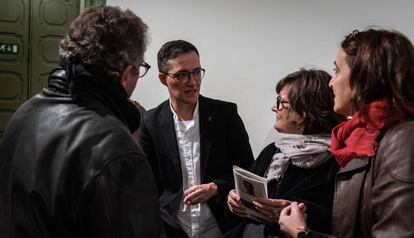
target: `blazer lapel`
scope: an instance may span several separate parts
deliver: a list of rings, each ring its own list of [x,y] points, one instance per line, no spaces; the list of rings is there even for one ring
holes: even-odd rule
[[[211,106],[206,99],[201,96],[199,98],[199,106],[200,140],[200,164],[201,168],[200,169],[200,174],[201,181],[203,184],[206,173],[208,162],[210,157],[211,145],[212,132],[214,123],[213,111]]]
[[[159,128],[158,129],[161,134],[162,142],[163,140],[163,146],[160,148],[165,148],[164,153],[165,151],[165,158],[169,158],[172,160],[165,163],[171,162],[173,164],[175,172],[179,177],[182,182],[182,173],[177,141],[176,136],[173,117],[169,104],[168,100],[164,104],[162,110]]]

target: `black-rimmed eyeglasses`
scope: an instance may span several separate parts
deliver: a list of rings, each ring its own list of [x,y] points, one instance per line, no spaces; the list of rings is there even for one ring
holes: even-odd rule
[[[199,81],[204,78],[205,73],[205,69],[201,68],[199,69],[197,69],[191,72],[186,71],[182,71],[172,74],[164,72],[161,72],[169,76],[182,83],[187,83],[190,79],[191,76],[195,77],[193,78]]]
[[[289,102],[284,100],[282,100],[282,99],[279,95],[276,100],[276,109],[279,111],[284,110],[282,109],[289,107],[286,105],[289,105]]]
[[[146,75],[146,74],[151,67],[148,63],[144,62],[140,64],[139,67],[139,78],[141,78]]]

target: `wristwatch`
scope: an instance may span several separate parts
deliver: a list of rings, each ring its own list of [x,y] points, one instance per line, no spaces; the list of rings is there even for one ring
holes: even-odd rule
[[[306,228],[308,227],[303,228],[305,229],[299,228],[296,229],[300,230],[297,236],[297,238],[310,238],[312,237],[310,231]]]

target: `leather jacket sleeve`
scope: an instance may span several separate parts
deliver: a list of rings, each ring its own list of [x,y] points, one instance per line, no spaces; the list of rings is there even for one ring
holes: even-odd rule
[[[369,211],[364,213],[372,216],[365,219],[372,224],[367,224],[371,231],[367,231],[371,237],[383,238],[388,237],[414,237],[414,231],[413,227],[414,215],[413,209],[414,205],[414,146],[414,121],[407,121],[389,129],[382,140],[379,146],[375,162],[373,166],[371,175],[372,179],[367,181],[373,183],[370,187],[373,191],[367,193],[368,197],[365,199],[370,199],[371,203],[365,203],[372,206],[365,207]]]
[[[114,160],[108,163],[96,176],[92,177],[85,190],[80,203],[79,217],[76,219],[87,235],[86,237],[155,237],[162,237],[162,232],[159,211],[158,198],[154,182],[153,176],[143,154],[130,153]]]

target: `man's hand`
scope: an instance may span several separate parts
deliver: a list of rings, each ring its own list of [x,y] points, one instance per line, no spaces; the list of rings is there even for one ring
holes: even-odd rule
[[[212,182],[211,183],[205,184],[195,185],[191,187],[184,191],[184,201],[183,199],[184,204],[190,204],[192,205],[200,203],[204,203],[212,197],[218,194],[218,188],[216,184]]]
[[[245,206],[241,203],[240,198],[237,194],[234,189],[229,192],[227,200],[227,204],[230,211],[234,214],[241,217],[246,217],[247,215]]]

